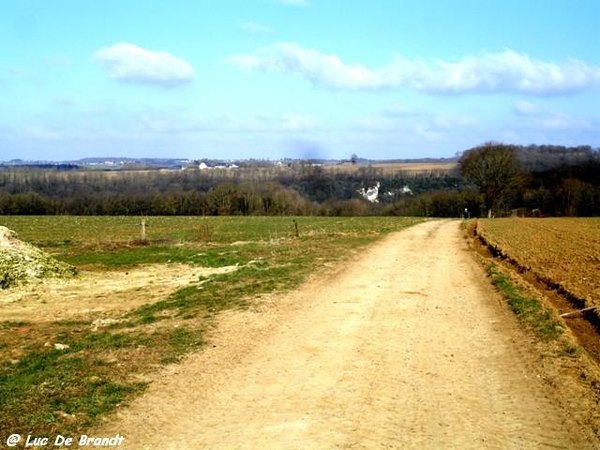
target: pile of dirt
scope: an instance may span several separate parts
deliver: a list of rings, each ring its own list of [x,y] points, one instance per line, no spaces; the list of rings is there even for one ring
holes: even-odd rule
[[[55,278],[66,278],[74,276],[77,272],[76,268],[68,264],[58,261],[38,248],[30,244],[19,240],[17,234],[13,231],[3,226],[0,226],[0,289],[6,289],[50,277]]]

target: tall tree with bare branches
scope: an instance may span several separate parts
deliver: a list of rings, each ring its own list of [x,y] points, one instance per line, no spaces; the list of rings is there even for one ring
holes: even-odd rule
[[[459,161],[461,173],[466,180],[474,184],[478,189],[488,211],[489,218],[503,207],[507,207],[514,198],[522,184],[523,172],[520,164],[517,158],[515,148],[512,146],[499,143],[489,142],[472,149],[465,151]]]

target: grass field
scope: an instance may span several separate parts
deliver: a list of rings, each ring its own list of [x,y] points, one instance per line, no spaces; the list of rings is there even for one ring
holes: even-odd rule
[[[600,305],[600,218],[549,218],[539,219],[512,218],[508,219],[490,219],[478,220],[477,225],[478,234],[499,253],[511,259],[521,270],[532,271],[539,279],[552,286],[562,290],[580,300],[587,306]]]
[[[350,218],[228,217],[151,217],[147,219],[146,239],[142,239],[140,217],[79,217],[57,216],[24,217],[0,216],[0,224],[16,231],[21,239],[33,243],[59,259],[75,265],[82,271],[78,278],[69,282],[51,281],[12,292],[3,291],[0,306],[0,438],[4,441],[6,432],[43,435],[74,433],[90,427],[102,417],[144,390],[147,383],[144,376],[202,346],[206,329],[219,311],[247,306],[264,295],[296,287],[311,274],[326,270],[330,264],[359,254],[362,247],[390,233],[412,225],[423,219],[382,217]],[[169,290],[158,281],[185,276],[192,281]],[[148,276],[146,285],[135,285],[129,280],[141,274]],[[106,326],[92,327],[98,320],[105,321]],[[204,268],[214,268],[210,275],[203,274]]]

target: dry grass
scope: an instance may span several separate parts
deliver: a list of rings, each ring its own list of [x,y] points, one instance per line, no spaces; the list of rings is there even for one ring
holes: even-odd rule
[[[354,173],[363,170],[373,169],[378,171],[382,175],[387,176],[394,175],[398,173],[404,173],[412,175],[419,175],[433,173],[445,174],[455,170],[459,165],[455,162],[431,162],[387,163],[376,163],[370,164],[355,164],[357,165],[348,164],[324,166],[324,170],[339,173]]]

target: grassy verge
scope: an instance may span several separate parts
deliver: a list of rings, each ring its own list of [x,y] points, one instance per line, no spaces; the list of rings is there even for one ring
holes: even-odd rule
[[[321,270],[393,231],[398,231],[421,220],[404,218],[298,218],[300,236],[296,237],[292,218],[149,218],[148,241],[136,241],[137,218],[2,217],[0,222],[17,231],[20,238],[36,243],[57,258],[88,270],[128,270],[134,266],[175,262],[204,267],[236,266],[236,270],[203,278],[155,302],[130,309],[115,321],[96,331],[90,326],[92,320],[63,320],[51,322],[5,321],[0,323],[0,441],[13,433],[46,435],[83,433],[101,417],[145,390],[145,375],[168,363],[175,363],[184,355],[201,347],[204,342],[204,332],[211,320],[223,309],[245,307],[261,294],[295,288],[310,274]]]
[[[564,333],[564,327],[562,323],[555,319],[551,311],[546,308],[539,300],[529,297],[518,287],[513,284],[508,276],[503,274],[498,271],[496,265],[492,263],[487,268],[488,275],[491,277],[493,283],[507,300],[509,305],[520,321],[535,332],[536,336],[546,342],[557,340]]]

